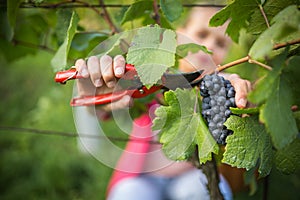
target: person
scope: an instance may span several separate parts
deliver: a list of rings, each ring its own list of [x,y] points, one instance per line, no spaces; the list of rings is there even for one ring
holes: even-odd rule
[[[175,162],[165,167],[146,173],[142,173],[137,176],[130,176],[114,184],[110,189],[107,198],[111,200],[128,199],[132,200],[139,199],[147,200],[172,199],[209,199],[209,193],[206,186],[207,180],[202,171],[197,169],[189,162]],[[125,72],[125,58],[119,54],[113,58],[107,55],[103,55],[100,59],[95,56],[89,57],[87,61],[79,59],[75,62],[75,66],[80,74],[87,79],[79,79],[77,84],[79,95],[84,96],[94,94],[96,89],[96,94],[101,94],[113,91],[117,84],[117,80],[123,76]],[[208,26],[209,19],[215,14],[218,9],[214,8],[194,8],[189,16],[187,21],[184,26],[178,28],[178,44],[187,42],[186,38],[192,39],[196,43],[203,45],[213,52],[212,57],[213,63],[221,64],[228,51],[231,41],[225,34],[225,26],[217,27],[213,28]],[[249,81],[241,79],[237,74],[224,74],[225,77],[230,80],[236,91],[235,99],[237,107],[244,108],[247,104],[247,94],[251,89],[251,85]],[[215,64],[212,66],[208,57],[200,53],[190,54],[187,58],[180,61],[179,70],[183,72],[189,72],[197,70],[196,66],[201,66],[206,63],[208,68],[206,72],[208,73],[215,69]],[[134,101],[130,96],[124,95],[120,100],[99,107],[100,110],[107,112],[117,109],[121,109],[133,105]],[[232,192],[227,180],[221,174],[219,187],[225,199],[232,199]],[[168,159],[162,154],[154,158],[148,158],[142,163],[146,169],[148,165],[154,165],[157,162]],[[149,147],[153,149],[158,148],[156,144],[156,146]]]

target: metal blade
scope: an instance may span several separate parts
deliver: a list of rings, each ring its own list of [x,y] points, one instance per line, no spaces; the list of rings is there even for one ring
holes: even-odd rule
[[[190,88],[194,86],[194,80],[198,78],[203,72],[205,70],[200,70],[198,71],[193,72],[189,73],[173,74],[164,74],[163,78],[162,79],[162,85],[167,89],[175,90],[177,88]],[[193,86],[192,84],[193,82]]]

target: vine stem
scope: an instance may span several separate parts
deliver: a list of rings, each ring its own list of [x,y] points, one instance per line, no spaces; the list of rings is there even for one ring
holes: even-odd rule
[[[300,38],[287,42],[283,43],[279,43],[275,45],[274,44],[273,50],[278,50],[278,49],[286,47],[286,46],[298,44],[300,43]]]
[[[154,16],[153,17],[157,24],[160,25],[161,25],[160,17],[159,12],[159,6],[157,2],[157,0],[153,0],[153,6]]]
[[[99,0],[99,3],[102,8],[103,12],[103,15],[102,15],[104,19],[108,24],[110,28],[112,31],[112,35],[119,32],[118,28],[115,25],[112,21],[109,14],[108,13],[103,0]]]
[[[212,155],[212,159],[211,161],[207,161],[206,163],[201,165],[199,159],[198,151],[198,147],[196,146],[195,152],[192,157],[192,161],[195,167],[196,167],[200,170],[202,170],[205,175],[207,179],[207,187],[210,194],[210,199],[217,200],[222,200],[224,199],[222,193],[220,192],[219,185],[219,180],[220,182],[217,166],[216,159],[215,161],[214,155]]]
[[[247,62],[255,64],[260,66],[270,71],[273,69],[269,66],[258,61],[253,59],[248,55],[244,57],[239,59],[226,64],[221,66],[221,65],[217,67],[216,71],[219,72],[231,67]]]

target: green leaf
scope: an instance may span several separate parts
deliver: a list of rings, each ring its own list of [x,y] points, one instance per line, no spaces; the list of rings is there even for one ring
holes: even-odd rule
[[[161,136],[160,141],[163,145],[163,149],[165,153],[170,159],[177,160],[182,160],[187,159],[187,157],[194,149],[194,145],[197,144],[199,148],[199,158],[201,163],[205,163],[207,160],[211,160],[211,152],[218,154],[218,146],[208,130],[199,112],[194,110],[194,108],[198,108],[198,98],[194,90],[181,89],[177,89],[174,91],[169,91],[165,93],[165,100],[168,106],[161,106],[155,111],[156,117],[153,122],[153,130],[160,130]]]
[[[257,104],[264,104],[260,109],[260,120],[265,124],[267,129],[271,136],[274,145],[277,149],[281,149],[295,139],[297,132],[297,128],[296,123],[291,110],[292,102],[293,104],[292,88],[298,86],[293,86],[289,84],[289,78],[283,71],[287,68],[285,59],[287,55],[287,50],[286,52],[278,56],[274,59],[272,63],[274,66],[272,71],[268,73],[266,77],[260,81],[252,92],[248,96],[249,100]]]
[[[241,29],[248,26],[247,21],[256,8],[257,9],[258,9],[258,5],[256,0],[236,0],[222,9],[210,19],[210,26],[219,26],[224,24],[227,20],[231,19],[226,30],[226,33],[231,37],[233,41],[238,42]]]
[[[135,19],[137,19],[145,15],[145,12],[148,10],[153,10],[153,2],[148,0],[142,0],[144,1],[139,1],[135,2],[128,8],[123,17],[121,24],[124,24],[126,22],[131,21]]]
[[[283,173],[287,174],[291,174],[300,169],[300,139],[295,139],[293,142],[284,148],[276,152],[275,157],[275,162],[277,169]]]
[[[294,56],[290,58],[289,58],[287,67],[285,67],[283,71],[283,75],[285,78],[285,79],[289,84],[290,89],[293,96],[292,104],[300,106],[300,86],[299,88],[300,82],[300,78],[299,80],[300,74],[300,69],[299,65],[300,61],[300,56]]]
[[[72,40],[76,32],[77,25],[79,20],[78,15],[74,12],[73,12],[67,32],[67,34],[63,44],[61,45],[51,61],[51,63],[55,71],[58,71],[64,69],[67,65],[67,63],[68,55]]]
[[[181,15],[183,11],[183,9],[182,5],[181,0],[160,0],[160,5],[163,12],[167,19],[172,22],[179,18]]]
[[[249,51],[249,55],[254,59],[261,60],[272,56],[273,47],[276,43],[285,42],[300,38],[300,26],[299,28],[300,20],[300,12],[295,4],[286,8],[276,15],[271,22],[272,26],[262,33],[252,46]]]
[[[274,84],[274,83],[278,82],[279,77],[283,69],[283,63],[286,57],[284,55],[279,57],[274,61],[275,65],[275,66],[272,71],[271,71],[262,79],[258,82],[253,91],[252,91],[248,94],[248,98],[251,102],[256,104],[260,104],[264,103],[267,98],[269,97],[272,92],[272,88],[271,88]]]
[[[58,9],[56,13],[57,22],[56,25],[55,29],[55,33],[57,37],[58,43],[60,45],[64,42],[67,35],[68,30],[69,28],[70,22],[72,18],[73,13],[72,9]]]
[[[21,4],[22,0],[10,0],[8,1],[7,2],[7,14],[9,23],[11,27],[14,27],[16,22],[18,12],[20,4]]]
[[[269,22],[273,19],[273,17],[286,7],[293,4],[297,4],[297,1],[299,0],[287,0],[283,1],[273,0],[269,0],[263,5],[263,9],[266,16]],[[249,24],[247,27],[247,31],[250,33],[255,34],[259,34],[264,31],[267,27],[266,22],[260,10],[261,9],[256,9],[249,20]]]
[[[69,53],[70,57],[77,58],[81,57],[82,58],[87,56],[90,52],[93,49],[100,43],[109,37],[108,36],[107,34],[106,34],[94,32],[95,33],[85,33],[87,32],[82,33],[78,32],[79,33],[76,33],[72,41],[70,51]]]
[[[198,53],[196,52],[203,51],[204,53],[211,54],[212,54],[212,52],[208,50],[205,46],[194,43],[188,43],[186,44],[182,44],[177,46],[176,51],[176,55],[177,55],[181,58],[183,58],[187,56],[189,52],[194,53]]]
[[[230,110],[231,110],[233,114],[239,115],[246,114],[258,114],[259,112],[259,108],[255,107],[256,108],[242,108],[244,109],[239,108],[235,108],[231,107]]]
[[[295,139],[298,133],[296,122],[293,116],[291,109],[291,101],[292,99],[290,87],[284,79],[281,80],[277,79],[272,88],[272,92],[265,104],[261,109],[260,119],[266,126],[271,136],[274,145],[278,150],[283,148]]]
[[[5,40],[10,41],[12,40],[14,34],[14,30],[13,29],[10,25],[8,20],[7,11],[2,8],[0,8],[0,24],[1,28],[0,30],[0,34],[4,40],[5,37]]]
[[[144,85],[151,85],[156,83],[160,79],[163,74],[169,67],[174,66],[175,61],[176,43],[176,35],[174,31],[167,29],[163,29],[157,26],[151,27],[144,27],[137,30],[137,33],[133,39],[131,47],[129,47],[128,52],[126,59],[128,63],[135,65],[135,67],[140,78]]]
[[[14,34],[14,30],[16,23],[18,13],[20,5],[22,1],[23,0],[9,0],[11,1],[7,1],[7,17],[10,28],[9,26],[9,34],[4,35],[9,37],[8,38],[9,41],[12,40]]]
[[[226,163],[232,166],[240,168],[245,168],[249,170],[253,168],[258,164],[260,165],[258,170],[261,176],[265,176],[269,174],[272,167],[272,163],[273,155],[272,146],[270,137],[263,125],[258,122],[257,116],[245,117],[243,118],[235,116],[231,116],[225,123],[228,129],[235,131],[232,135],[228,136],[226,140],[227,143],[226,148],[222,162]]]

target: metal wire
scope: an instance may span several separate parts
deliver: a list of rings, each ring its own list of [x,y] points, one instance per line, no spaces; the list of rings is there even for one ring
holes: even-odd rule
[[[0,126],[0,132],[3,131],[10,131],[10,132],[14,131],[17,133],[30,133],[40,135],[46,135],[70,137],[76,138],[80,138],[99,139],[110,139],[111,141],[122,142],[138,142],[144,143],[145,141],[146,140],[138,139],[130,139],[122,137],[107,136],[99,135],[95,135],[80,133],[66,132],[50,130],[44,130],[32,128],[17,127],[5,126]],[[154,144],[162,144],[157,141],[149,141],[149,143]]]

